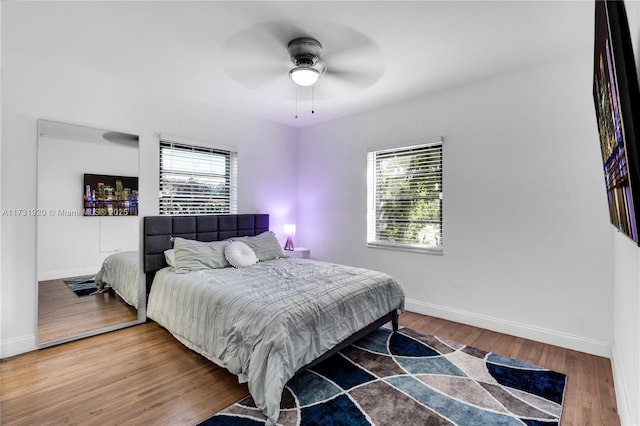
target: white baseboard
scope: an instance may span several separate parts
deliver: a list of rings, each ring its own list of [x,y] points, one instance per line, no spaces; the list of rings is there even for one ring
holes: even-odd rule
[[[448,320],[466,324],[536,341],[608,358],[611,358],[611,343],[600,341],[557,331],[511,321],[485,315],[437,305],[411,299],[405,299],[405,310],[441,318]]]
[[[13,339],[4,340],[0,342],[0,358],[2,359],[35,350],[37,349],[35,342],[36,338],[34,333],[30,335],[24,336]]]
[[[73,277],[89,275],[94,275],[100,270],[100,266],[96,267],[88,267],[72,269],[41,272],[36,280],[41,281],[57,279]]]
[[[619,355],[614,344],[611,349],[612,353],[611,360],[615,391],[619,418],[622,426],[630,426],[640,424],[640,418],[633,418],[635,414],[631,409],[632,406],[629,401],[629,396],[627,390],[627,383],[625,379],[624,368],[621,364]]]

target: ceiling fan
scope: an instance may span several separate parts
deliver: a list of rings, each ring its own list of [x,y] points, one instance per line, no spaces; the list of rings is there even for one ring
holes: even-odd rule
[[[289,76],[293,82],[300,86],[306,87],[315,84],[320,76],[326,71],[326,65],[320,58],[322,51],[322,45],[315,39],[308,37],[301,37],[293,40],[288,43],[287,49],[294,67],[290,69]]]
[[[290,100],[293,96],[292,87],[309,86],[314,88],[316,100],[321,101],[350,96],[371,86],[381,77],[384,71],[384,63],[381,49],[371,38],[360,32],[340,24],[328,22],[305,21],[305,29],[300,28],[289,21],[270,21],[262,22],[235,33],[223,46],[223,68],[230,77],[245,87],[266,96]]]

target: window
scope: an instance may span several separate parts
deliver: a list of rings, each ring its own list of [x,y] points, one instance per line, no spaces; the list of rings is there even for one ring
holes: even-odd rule
[[[222,149],[208,148],[175,142],[161,135],[160,146],[160,214],[180,215],[185,214],[220,214],[237,212],[237,152]]]
[[[442,252],[442,139],[438,138],[422,144],[368,152],[368,186],[367,243],[369,247],[391,248],[438,253]]]

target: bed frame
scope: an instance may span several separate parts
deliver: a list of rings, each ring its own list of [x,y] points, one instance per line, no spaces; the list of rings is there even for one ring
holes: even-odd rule
[[[171,237],[178,237],[206,242],[224,240],[232,237],[247,236],[254,236],[269,230],[269,214],[226,214],[224,215],[169,216],[146,216],[143,220],[143,248],[144,270],[146,278],[147,292],[149,292],[156,272],[164,267],[168,266],[164,256],[164,251],[173,247]],[[394,332],[398,330],[398,313],[395,309],[368,326],[352,335],[329,351],[299,370],[301,371],[309,368],[348,346],[391,320]]]

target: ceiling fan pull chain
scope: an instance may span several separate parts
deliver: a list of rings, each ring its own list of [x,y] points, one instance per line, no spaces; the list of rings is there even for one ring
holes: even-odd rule
[[[299,118],[298,117],[298,88],[296,85],[295,90],[295,119]]]
[[[314,108],[314,86],[312,86],[311,89],[311,113],[313,114],[315,113]]]

